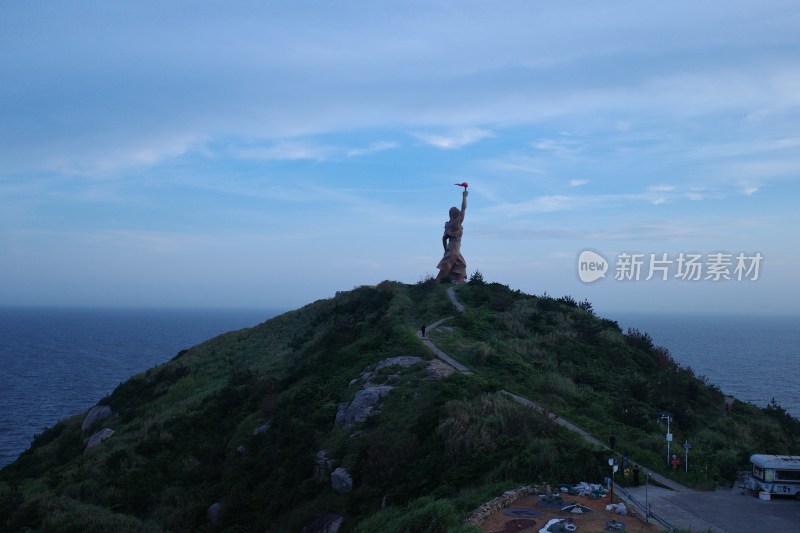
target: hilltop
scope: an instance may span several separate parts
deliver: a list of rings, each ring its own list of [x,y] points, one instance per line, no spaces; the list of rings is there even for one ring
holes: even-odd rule
[[[604,440],[613,430],[618,448],[648,467],[669,475],[663,456],[664,429],[656,414],[671,412],[676,442],[689,437],[694,444],[692,469],[677,480],[700,488],[731,480],[752,453],[790,453],[800,448],[800,423],[775,404],[764,409],[738,402],[727,412],[721,390],[676,363],[665,349],[655,346],[646,332],[622,331],[615,322],[596,317],[589,302],[530,295],[476,278],[455,288],[465,312],[456,313],[444,286],[426,282],[410,285],[392,282],[342,292],[248,329],[222,335],[176,355],[171,361],[129,379],[88,413],[65,419],[36,437],[30,449],[0,472],[0,529],[63,531],[205,531],[323,531],[327,524],[341,522],[343,531],[478,531],[462,521],[471,510],[509,488],[529,483],[600,480],[606,475],[608,453],[554,422],[551,418],[513,401],[503,390],[526,396]],[[417,335],[419,327],[451,316],[429,337],[473,373],[463,374],[438,361]]]

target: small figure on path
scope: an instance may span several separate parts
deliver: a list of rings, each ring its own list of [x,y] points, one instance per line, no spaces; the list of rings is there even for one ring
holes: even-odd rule
[[[462,224],[464,219],[467,202],[467,198],[468,192],[466,183],[459,185],[464,187],[461,209],[452,206],[449,211],[449,219],[445,224],[444,233],[442,238],[442,242],[444,249],[444,254],[437,267],[440,270],[435,281],[440,282],[448,278],[455,282],[465,282],[467,278],[466,270],[467,266],[465,260],[460,251],[461,240],[463,232],[463,228]]]
[[[421,328],[421,332],[422,338],[426,338],[426,325],[424,324],[422,324]]]
[[[633,472],[633,481],[634,487],[638,487],[640,484],[640,470],[638,465],[634,465]]]
[[[612,433],[609,438],[610,446],[611,450],[613,451],[615,448],[616,441],[616,437],[612,431]]]

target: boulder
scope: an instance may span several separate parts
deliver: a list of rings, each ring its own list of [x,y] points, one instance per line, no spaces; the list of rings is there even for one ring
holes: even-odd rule
[[[361,381],[369,385],[378,372],[384,368],[392,366],[398,366],[405,368],[424,361],[421,357],[413,356],[397,356],[382,360],[372,367],[372,365],[363,370],[360,376]],[[350,382],[350,387],[360,378],[356,378]]]
[[[265,423],[253,429],[252,434],[254,436],[265,433],[270,427],[270,423]]]
[[[378,408],[378,404],[381,398],[389,393],[393,388],[392,386],[384,385],[378,386],[369,386],[357,392],[352,402],[348,404],[340,404],[337,412],[335,425],[346,427],[363,421],[370,416],[379,412]]]
[[[215,524],[217,523],[220,517],[222,510],[221,505],[218,501],[207,508],[207,518],[210,523]]]
[[[438,359],[435,359],[430,361],[426,369],[427,375],[435,379],[442,379],[447,377],[452,374],[455,370],[453,367],[442,361]]]
[[[353,490],[353,481],[351,476],[345,468],[340,467],[335,469],[331,475],[331,485],[334,490],[340,493],[347,493]]]
[[[314,470],[314,477],[319,478],[326,478],[331,471],[334,463],[334,460],[327,457],[328,450],[323,449],[318,452],[316,456]]]
[[[389,358],[383,360],[378,363],[375,369],[375,373],[379,371],[383,368],[391,366],[399,366],[406,368],[414,365],[423,361],[423,359],[419,357],[415,356],[399,356],[395,357]]]
[[[87,439],[85,448],[84,453],[88,452],[91,449],[99,445],[100,443],[114,435],[114,430],[107,428],[103,428],[95,433]]]
[[[348,402],[344,402],[337,405],[337,412],[335,418],[335,426],[337,427],[345,425],[345,421],[347,410],[349,404]]]
[[[110,407],[106,405],[96,405],[89,410],[81,426],[81,430],[85,431],[91,428],[94,423],[105,420],[112,416],[112,411]]]

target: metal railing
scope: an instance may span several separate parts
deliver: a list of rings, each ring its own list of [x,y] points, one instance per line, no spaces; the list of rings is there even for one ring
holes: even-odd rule
[[[652,519],[663,527],[670,531],[676,531],[679,529],[667,521],[667,520],[655,513],[654,513],[644,505],[624,488],[615,485],[615,492],[621,493],[627,503],[632,504],[644,514],[647,520]]]

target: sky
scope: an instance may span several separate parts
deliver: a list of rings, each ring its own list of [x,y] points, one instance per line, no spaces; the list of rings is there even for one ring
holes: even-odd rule
[[[354,287],[392,280],[413,284],[438,273],[443,225],[450,206],[460,206],[462,181],[470,183],[462,249],[469,271],[526,293],[589,299],[598,315],[618,311],[655,312],[796,313],[798,296],[800,165],[800,5],[795,1],[437,1],[28,2],[0,0],[0,306],[226,307],[294,308]],[[593,258],[605,276],[587,282],[591,269],[578,258]],[[684,268],[691,255],[699,271]]]

